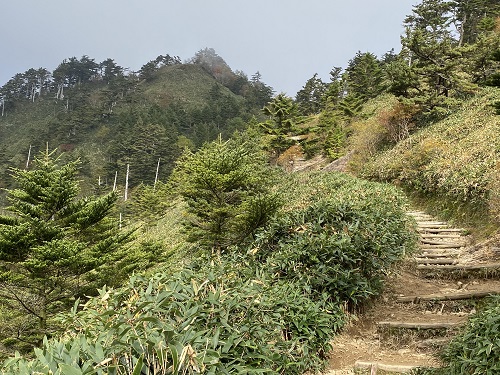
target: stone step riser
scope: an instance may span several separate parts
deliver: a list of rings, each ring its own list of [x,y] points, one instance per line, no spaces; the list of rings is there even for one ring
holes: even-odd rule
[[[391,364],[386,364],[377,362],[363,361],[357,361],[354,366],[355,374],[361,375],[368,374],[380,374],[379,370],[385,373],[404,374],[410,374],[411,372],[419,367],[424,367],[424,365],[420,366],[397,365]]]
[[[453,265],[457,263],[457,259],[443,258],[432,259],[424,258],[416,258],[416,261],[418,265]]]
[[[451,228],[430,228],[426,227],[428,228],[417,228],[417,230],[420,229],[419,232],[422,233],[441,234],[460,233],[464,232],[464,230],[463,229]]]
[[[421,246],[420,249],[424,251],[430,250],[445,249],[451,249],[459,251],[458,250],[462,247],[458,246],[455,246],[442,244],[440,245],[433,245]]]
[[[420,237],[425,238],[435,239],[440,238],[457,239],[461,239],[464,237],[458,234],[427,234],[423,233],[425,234],[421,234]]]
[[[454,258],[458,256],[458,253],[442,252],[425,252],[420,254],[415,257],[416,259],[429,258],[433,259],[436,258]]]
[[[421,239],[420,242],[423,245],[429,245],[446,246],[459,248],[464,246],[467,244],[464,242],[453,242],[441,241],[431,240]]]
[[[427,367],[423,364],[420,366],[397,365],[391,364],[387,364],[379,362],[361,361],[357,361],[354,366],[354,373],[358,375],[373,374],[380,374],[379,370],[385,373],[404,374],[409,374],[413,371],[419,367]]]

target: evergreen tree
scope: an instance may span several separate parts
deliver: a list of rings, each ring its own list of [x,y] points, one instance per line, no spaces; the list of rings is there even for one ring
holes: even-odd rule
[[[271,101],[274,92],[273,88],[267,85],[261,81],[261,74],[257,71],[251,78],[249,85],[248,92],[244,95],[247,99],[249,108],[263,108],[267,103]]]
[[[122,77],[123,75],[124,70],[121,66],[117,65],[113,59],[109,58],[99,64],[100,74],[102,78],[106,83],[110,83],[110,81],[118,77]]]
[[[152,184],[154,181],[159,158],[160,160],[159,172],[161,178],[165,179],[170,173],[173,162],[178,156],[179,152],[175,144],[177,137],[175,129],[154,123],[148,121],[154,121],[154,115],[150,113],[150,116],[146,115],[146,121],[141,117],[138,118],[136,123],[125,131],[117,144],[113,147],[112,152],[115,158],[115,162],[111,165],[110,174],[114,175],[116,170],[125,171],[128,163],[130,166],[130,186],[136,186],[141,183]],[[160,120],[157,116],[156,120]]]
[[[120,253],[131,232],[122,233],[108,216],[116,200],[116,195],[111,193],[101,197],[79,198],[78,162],[72,162],[59,166],[53,154],[47,152],[34,160],[36,168],[32,170],[13,169],[13,175],[19,187],[8,191],[8,199],[11,205],[6,209],[10,214],[0,216],[0,302],[11,310],[17,311],[39,321],[27,334],[32,339],[39,339],[45,334],[50,333],[50,319],[54,314],[71,306],[76,299],[93,292],[95,287],[119,282],[119,274],[111,275],[114,264],[125,255]],[[18,340],[28,340],[24,336]],[[21,336],[21,330],[16,335]]]
[[[282,93],[278,95],[270,102],[263,109],[264,114],[270,117],[273,123],[275,129],[281,133],[285,133],[286,134],[292,131],[295,121],[297,114],[297,107],[292,98],[286,96],[286,95]]]
[[[344,96],[345,92],[345,83],[344,78],[342,72],[342,68],[338,67],[334,67],[330,72],[330,81],[327,85],[325,95],[325,101],[334,105],[337,105]]]
[[[490,30],[495,26],[495,19],[500,13],[500,3],[496,0],[452,0],[450,4],[453,14],[454,23],[459,35],[459,46],[476,43],[478,38],[482,32]]]
[[[264,131],[272,137],[270,146],[272,150],[281,153],[293,144],[293,140],[291,143],[287,138],[291,134],[294,129],[297,116],[298,109],[293,99],[282,93],[277,96],[262,109],[265,115],[269,116],[269,120],[261,124]]]
[[[346,69],[346,80],[348,93],[362,99],[366,100],[378,96],[384,89],[383,83],[384,79],[381,64],[373,53],[362,53],[358,51],[354,58],[350,60],[347,68]]]
[[[317,113],[319,113],[323,105],[324,98],[327,88],[325,83],[319,78],[317,72],[313,77],[308,80],[301,90],[298,91],[296,97],[296,101],[299,110],[302,114],[307,115]]]
[[[265,224],[270,217],[277,210],[279,203],[276,195],[270,193],[272,173],[259,151],[249,143],[237,138],[224,142],[220,137],[218,140],[204,145],[198,152],[194,153],[187,151],[180,159],[172,177],[178,191],[187,203],[189,218],[185,224],[191,241],[200,243],[204,248],[216,254],[223,252],[233,245],[238,244],[254,233],[256,229]]]
[[[423,0],[421,4],[415,6],[412,15],[405,18],[406,34],[402,37],[403,51],[408,57],[408,61],[411,71],[406,76],[407,82],[414,87],[404,87],[411,101],[420,106],[423,114],[438,117],[449,113],[450,109],[458,103],[458,99],[470,93],[472,89],[469,77],[463,72],[463,50],[459,47],[459,43],[456,39],[451,26],[453,22],[452,3],[444,0]],[[412,77],[418,77],[417,81]]]

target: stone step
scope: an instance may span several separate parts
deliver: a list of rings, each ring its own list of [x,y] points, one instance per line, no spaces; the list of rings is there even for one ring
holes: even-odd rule
[[[460,254],[457,252],[452,252],[446,251],[448,252],[440,251],[425,251],[415,256],[417,259],[422,258],[454,258],[458,256]]]
[[[424,231],[426,231],[430,229],[437,229],[441,230],[446,229],[452,229],[446,224],[422,224],[418,223],[417,226],[417,230]]]
[[[417,264],[422,265],[420,264],[439,265],[452,265],[457,263],[457,259],[447,258],[440,258],[434,259],[422,258],[418,257],[420,258],[415,258],[417,262]]]
[[[432,244],[434,245],[427,244],[423,244],[419,247],[423,250],[442,249],[459,249],[464,246],[462,246],[455,244]]]
[[[462,241],[463,242],[455,242],[439,241],[427,239],[422,239],[419,241],[423,244],[428,245],[444,245],[456,247],[462,247],[466,245],[466,243]]]
[[[449,225],[448,223],[440,221],[434,220],[429,220],[427,221],[417,221],[417,225],[420,226],[428,226],[428,225],[432,226],[436,225],[439,226],[443,226],[448,227]]]
[[[438,350],[444,348],[451,340],[451,338],[443,337],[441,338],[431,338],[422,340],[416,343],[416,347],[419,349],[424,350]]]
[[[422,238],[430,238],[434,239],[435,238],[450,238],[457,239],[462,238],[464,237],[459,234],[436,234],[428,233],[424,233],[419,236]]]
[[[432,265],[428,266],[422,265],[418,265],[417,268],[419,270],[445,271],[500,271],[500,263],[493,263],[489,264],[465,265],[450,265],[438,266]]]
[[[424,364],[420,365],[407,365],[387,364],[379,362],[373,361],[356,361],[354,367],[356,374],[363,374],[359,371],[369,371],[365,374],[376,374],[378,370],[383,371],[387,373],[391,373],[404,374],[410,373],[420,367],[428,367]]]
[[[420,232],[435,233],[461,233],[465,231],[463,229],[455,228],[432,228],[426,227],[428,228],[417,228],[420,229]]]
[[[426,295],[404,296],[400,296],[396,298],[396,302],[401,303],[418,303],[432,301],[451,301],[458,300],[477,299],[500,294],[500,290],[493,289],[485,291],[474,291],[456,292],[445,294],[438,293]]]
[[[390,321],[384,321],[376,323],[378,329],[399,329],[422,330],[446,330],[455,329],[462,326],[464,322],[412,322]]]

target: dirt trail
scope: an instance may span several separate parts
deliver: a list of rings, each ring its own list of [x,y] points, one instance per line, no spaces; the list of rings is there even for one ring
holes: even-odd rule
[[[398,271],[388,277],[386,291],[370,308],[349,324],[342,334],[335,338],[327,375],[367,374],[386,373],[407,373],[415,367],[440,366],[435,354],[456,334],[459,328],[484,300],[485,295],[500,294],[500,265],[493,262],[496,257],[478,257],[477,247],[472,247],[468,238],[460,228],[453,228],[446,223],[438,221],[422,212],[409,212],[416,219],[420,236],[420,250],[410,258],[406,260]]]

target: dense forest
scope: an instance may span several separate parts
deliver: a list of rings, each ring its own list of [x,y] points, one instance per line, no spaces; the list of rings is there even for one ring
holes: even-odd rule
[[[393,49],[380,57],[370,52],[357,52],[344,67],[332,67],[329,82],[323,82],[316,72],[292,98],[265,84],[258,71],[249,78],[244,72],[233,71],[212,48],[203,49],[187,60],[166,54],[144,64],[138,72],[130,72],[110,58],[99,63],[88,56],[67,58],[52,72],[40,67],[16,75],[0,88],[0,272],[0,358],[4,361],[0,374],[262,374],[299,374],[323,370],[333,336],[383,289],[384,278],[395,264],[416,249],[415,223],[405,214],[411,202],[442,211],[482,239],[500,234],[500,5],[497,0],[422,0],[403,21],[405,28],[398,54]],[[305,171],[290,174],[311,159],[315,170],[344,161],[343,172]],[[499,363],[500,345],[495,348],[483,363]],[[451,357],[448,369],[461,367],[460,359]],[[491,325],[499,324],[499,314],[489,317]]]

